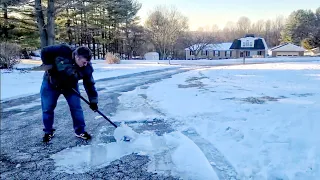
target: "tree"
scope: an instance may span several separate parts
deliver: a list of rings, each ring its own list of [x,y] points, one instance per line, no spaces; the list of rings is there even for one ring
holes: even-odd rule
[[[320,7],[316,9],[315,13],[316,21],[314,27],[314,28],[311,33],[310,37],[312,46],[315,47],[319,47],[320,49]]]
[[[196,31],[194,32],[186,32],[182,38],[182,42],[185,46],[185,48],[188,48],[194,54],[196,59],[197,59],[200,52],[204,50],[209,44],[214,43],[215,37],[214,39],[214,34],[211,32],[206,32]]]
[[[3,12],[3,20],[1,24],[0,25],[0,36],[1,38],[3,34],[5,40],[8,40],[9,38],[9,30],[11,30],[15,28],[15,26],[14,25],[9,23],[8,10],[8,9],[10,6],[14,6],[19,4],[24,1],[20,0],[1,0],[0,5],[1,5],[1,9]]]
[[[265,33],[265,26],[266,22],[264,20],[261,20],[257,21],[258,22],[252,24],[252,32],[256,35],[262,36],[263,34],[264,31]]]
[[[228,41],[233,41],[235,39],[239,38],[236,25],[234,22],[228,21],[224,27],[221,33],[220,34],[220,39],[225,42]]]
[[[285,20],[284,17],[280,16],[279,16],[274,19],[268,19],[265,23],[263,31],[261,32],[262,36],[263,37],[264,37],[268,45],[268,46],[273,47],[279,45],[281,41],[281,32],[284,28],[285,24]]]
[[[55,0],[48,0],[47,3],[47,9],[45,10],[45,9],[42,5],[42,1],[40,0],[35,0],[35,8],[37,23],[40,35],[41,43],[41,47],[44,47],[49,45],[53,45],[55,40],[55,21],[54,23],[55,17]],[[46,16],[44,15],[44,11],[47,11],[46,12]]]
[[[291,13],[289,16],[283,32],[281,37],[283,42],[291,42],[295,44],[300,44],[302,40],[309,37],[314,30],[316,23],[316,17],[314,13],[310,10],[304,10],[300,9]]]
[[[146,42],[144,38],[144,29],[143,27],[138,25],[133,24],[127,27],[127,28],[125,40],[124,46],[125,45],[124,51],[126,55],[127,58],[130,59],[137,54],[138,49]]]
[[[188,27],[187,22],[187,18],[184,16],[174,8],[168,9],[170,8],[158,6],[149,16],[146,21],[145,26],[147,30],[149,36],[152,42],[156,48],[160,55],[162,59],[166,59],[168,54],[172,53],[175,44],[182,33],[187,30]]]
[[[122,29],[124,36],[124,41],[123,46],[124,44],[124,50],[127,58],[130,59],[132,58],[134,51],[136,51],[138,47],[142,45],[144,42],[143,36],[144,30],[142,26],[137,26],[139,18],[136,17],[137,12],[140,10],[141,6],[141,4],[140,4],[135,1],[130,0],[125,2],[124,24],[122,28]]]
[[[269,40],[268,42],[271,47],[279,45],[281,41],[281,30],[282,32],[285,26],[285,18],[282,16],[277,16],[279,17],[275,17],[277,18],[271,22],[272,32],[271,30]]]
[[[305,48],[305,49],[309,49],[309,50],[313,48],[314,47],[313,40],[310,38],[306,38],[301,41],[301,46]]]
[[[251,22],[249,18],[247,17],[242,16],[242,18],[241,16],[237,22],[237,30],[239,34],[237,35],[240,37],[241,37],[250,32],[251,28]]]

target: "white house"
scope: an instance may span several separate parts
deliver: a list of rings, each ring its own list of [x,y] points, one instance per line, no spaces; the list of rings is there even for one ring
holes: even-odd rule
[[[235,58],[236,53],[231,50],[230,47],[233,44],[229,42],[225,42],[227,43],[209,44],[205,45],[202,49],[197,56],[198,59],[228,59]],[[188,60],[192,59],[196,59],[194,50],[202,48],[199,48],[205,44],[195,44],[195,45],[185,48],[186,58]]]

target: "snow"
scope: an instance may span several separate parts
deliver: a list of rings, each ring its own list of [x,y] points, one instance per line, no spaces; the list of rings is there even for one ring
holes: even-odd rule
[[[35,94],[40,92],[41,82],[42,82],[43,72],[37,71],[31,73],[22,71],[16,70],[11,71],[1,70],[1,101],[6,100],[13,97],[16,98],[25,96]]]
[[[41,65],[41,60],[24,60],[16,66],[19,70],[15,69],[11,71],[7,70],[1,70],[1,101],[4,101],[29,95],[40,93],[40,89],[44,71],[26,71],[22,69],[26,68],[30,68]],[[93,75],[95,80],[112,77],[141,72],[151,70],[155,70],[170,67],[166,64],[158,64],[156,61],[152,62],[145,62],[141,61],[139,62],[135,62],[125,61],[120,64],[108,64],[101,60],[97,60],[93,62],[94,71]]]
[[[205,49],[204,47],[204,50],[210,50],[225,51],[230,50],[230,48],[232,44],[233,43],[228,42],[227,43],[211,44],[207,45]]]
[[[91,144],[65,149],[51,156],[55,163],[55,171],[67,173],[82,173],[107,166],[113,161],[130,154],[135,153],[148,156],[151,160],[148,166],[148,171],[152,172],[165,173],[169,170],[171,174],[186,179],[221,179],[219,173],[228,173],[220,162],[229,162],[237,173],[237,179],[257,179],[261,180],[290,179],[296,180],[305,179],[316,180],[320,175],[320,120],[320,96],[319,92],[320,72],[320,58],[303,58],[280,58],[246,59],[246,63],[278,62],[276,63],[241,65],[243,59],[213,61],[207,60],[188,61],[176,60],[171,61],[174,65],[166,65],[167,61],[124,61],[116,65],[109,65],[95,60],[94,69],[94,78],[98,79],[144,71],[171,67],[195,65],[199,69],[175,75],[170,78],[150,85],[146,88],[139,88],[122,94],[119,98],[119,105],[116,113],[112,114],[111,119],[120,122],[126,117],[126,121],[138,121],[156,118],[162,119],[174,128],[173,132],[158,135],[152,131],[146,130],[138,134],[128,130],[135,139],[131,142],[124,142],[120,141],[108,143],[101,142],[99,136],[93,140]],[[22,96],[26,94],[39,93],[43,72],[21,72],[17,70],[10,72],[1,69],[1,100]],[[194,129],[200,137],[204,139],[217,149],[222,155],[219,163],[208,159],[206,152],[185,133],[188,129]],[[17,66],[21,67],[32,67],[37,61],[28,61]],[[115,134],[116,139],[127,133],[128,129],[120,130],[120,135]],[[105,132],[108,127],[101,127],[100,132]],[[28,105],[28,107],[36,106],[35,102]],[[220,66],[232,63],[232,66]],[[96,119],[102,118],[98,115]]]
[[[147,95],[153,101],[151,105],[161,109],[166,114],[168,119],[172,118],[174,123],[184,124],[176,128],[182,131],[193,126],[201,136],[209,141],[220,150],[236,169],[239,179],[317,179],[320,175],[320,142],[319,138],[320,124],[318,120],[320,104],[319,84],[320,78],[320,62],[313,63],[285,63],[206,68],[202,70],[177,75],[172,78],[150,86]],[[198,86],[186,88],[188,84],[197,84]]]
[[[182,134],[178,132],[169,133],[162,136],[158,136],[151,132],[147,131],[138,135],[137,139],[131,142],[127,142],[119,141],[106,144],[105,143],[101,143],[90,145],[80,146],[73,148],[64,150],[51,156],[55,161],[57,167],[55,171],[62,172],[71,174],[76,173],[84,173],[96,168],[96,169],[104,167],[108,165],[113,161],[119,159],[124,156],[134,153],[141,155],[149,155],[153,163],[155,163],[154,158],[155,155],[160,153],[169,151],[173,160],[169,163],[161,165],[166,167],[166,169],[172,169],[172,175],[178,175],[181,177],[185,176],[185,178],[210,180],[214,179],[218,179],[210,164],[196,145]],[[185,158],[185,154],[193,154],[189,158]],[[150,171],[155,170],[151,167],[156,165],[152,164],[150,166]]]
[[[120,64],[107,64],[101,60],[93,60],[93,66],[95,70],[93,74],[95,80],[112,77],[141,72],[149,70],[154,70],[173,67],[173,65],[177,66],[184,65],[191,65],[208,66],[217,65],[238,64],[242,64],[242,59],[230,59],[226,60],[198,60],[194,61],[188,60],[171,60],[172,65],[168,65],[168,61],[146,60],[122,60]],[[43,75],[43,71],[32,71],[14,70],[10,71],[6,70],[1,70],[1,101],[4,101],[29,95],[32,95],[40,92],[40,89]],[[306,57],[302,58],[301,57],[297,58],[264,58],[246,59],[246,63],[280,62],[295,61],[320,61],[319,57]],[[15,67],[21,69],[25,68],[29,68],[41,65],[41,60],[24,60]]]
[[[131,128],[123,123],[122,122],[121,126],[117,127],[114,132],[114,138],[115,138],[117,142],[128,140],[133,141],[137,138],[138,134],[131,129],[133,128]]]

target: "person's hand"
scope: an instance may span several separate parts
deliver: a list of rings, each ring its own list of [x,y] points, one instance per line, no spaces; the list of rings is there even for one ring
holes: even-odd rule
[[[97,103],[90,103],[90,107],[93,111],[97,111],[98,109]]]

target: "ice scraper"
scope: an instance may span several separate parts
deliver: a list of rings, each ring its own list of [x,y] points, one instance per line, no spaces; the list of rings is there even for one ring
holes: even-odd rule
[[[119,127],[107,117],[100,111],[98,110],[94,111],[97,112],[103,117],[116,128],[115,133],[114,131],[114,136],[118,142],[118,140],[129,142],[133,140],[136,134],[132,129],[126,126],[123,126]],[[84,101],[89,105],[90,105],[90,102],[83,97],[80,93],[73,88],[71,89]]]

